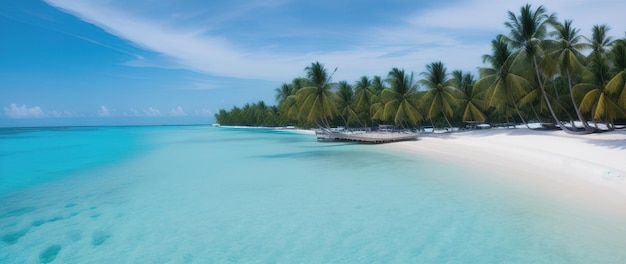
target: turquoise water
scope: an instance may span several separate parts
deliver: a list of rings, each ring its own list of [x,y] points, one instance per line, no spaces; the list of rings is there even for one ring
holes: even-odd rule
[[[385,147],[315,142],[313,136],[259,129],[213,128],[201,126],[184,127],[147,127],[2,130],[0,136],[0,263],[344,263],[626,263],[626,223],[587,216],[584,211],[499,181],[454,165],[392,152]]]

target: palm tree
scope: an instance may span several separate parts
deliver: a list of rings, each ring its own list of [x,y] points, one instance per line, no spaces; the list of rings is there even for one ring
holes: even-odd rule
[[[580,105],[581,112],[590,112],[594,121],[600,121],[605,123],[609,129],[613,129],[615,119],[622,117],[626,117],[626,96],[624,90],[626,75],[624,72],[626,67],[626,49],[622,41],[618,41],[616,45],[612,50],[611,58],[616,68],[620,67],[621,71],[608,81],[610,74],[609,64],[606,57],[599,54],[591,56],[595,66],[592,68],[593,78],[587,80],[587,82],[578,84],[574,87],[574,91],[578,96],[583,98]]]
[[[604,121],[610,129],[612,129],[612,125],[615,119],[626,116],[626,113],[623,108],[613,98],[614,96],[608,86],[604,86],[592,83],[581,83],[574,86],[574,91],[584,95],[580,105],[581,112],[591,112],[594,121]]]
[[[482,55],[483,63],[488,63],[491,67],[480,68],[480,78],[474,86],[479,92],[484,92],[484,101],[485,106],[493,107],[495,111],[503,115],[508,118],[509,109],[512,105],[523,123],[528,127],[528,125],[519,109],[518,102],[530,89],[530,83],[523,77],[514,73],[512,70],[514,53],[513,54],[506,38],[502,35],[498,35],[495,39],[491,41],[492,49],[492,54]]]
[[[586,131],[590,132],[594,130],[586,122],[579,109],[573,94],[573,86],[571,73],[580,73],[585,69],[581,62],[583,55],[578,51],[587,47],[587,44],[581,42],[582,36],[578,34],[580,30],[572,27],[572,20],[566,20],[561,24],[556,24],[556,30],[551,34],[556,37],[558,42],[557,48],[550,54],[555,57],[556,61],[559,63],[561,75],[564,74],[567,79],[567,83],[569,90],[570,98],[577,116],[582,123]]]
[[[473,75],[469,73],[464,73],[460,70],[456,70],[451,73],[457,85],[457,89],[461,92],[459,94],[461,97],[460,101],[461,105],[460,109],[462,110],[462,121],[467,122],[484,122],[487,118],[480,107],[484,105],[480,97],[481,95],[479,91],[474,89],[475,80]]]
[[[382,93],[382,91],[386,88],[385,85],[385,80],[383,80],[381,76],[374,76],[372,80],[372,90],[375,95],[380,97]]]
[[[589,46],[593,49],[588,57],[589,61],[588,68],[592,75],[591,80],[593,80],[593,84],[604,86],[612,77],[610,71],[609,61],[607,57],[607,52],[614,43],[613,39],[606,34],[611,29],[606,25],[594,25],[592,29],[592,38],[587,40]]]
[[[604,25],[594,25],[592,28],[592,38],[587,40],[592,49],[590,56],[606,56],[607,52],[614,42],[611,36],[607,36],[607,32],[610,30],[610,26]]]
[[[544,54],[545,38],[547,34],[548,25],[556,23],[556,14],[547,14],[546,10],[543,6],[539,6],[536,10],[532,10],[530,4],[526,4],[525,6],[521,7],[519,16],[508,10],[509,21],[505,23],[505,26],[510,29],[509,39],[511,44],[514,48],[521,48],[518,58],[524,58],[529,59],[532,64],[532,68],[534,72],[536,82],[544,98],[544,102],[557,125],[566,131],[566,127],[561,123],[554,110],[544,86],[547,79],[551,77],[554,70],[549,67],[543,67],[543,73],[539,65],[539,61],[550,58]]]
[[[275,90],[276,94],[275,99],[278,104],[282,103],[288,97],[293,94],[293,90],[291,86],[289,84],[285,83],[284,82],[280,88],[275,88]]]
[[[382,90],[381,95],[381,102],[372,107],[378,110],[374,113],[374,118],[385,121],[392,121],[396,126],[407,127],[414,126],[419,121],[424,119],[418,110],[419,106],[417,88],[413,78],[413,74],[407,75],[404,70],[399,70],[398,68],[394,68],[389,72],[387,81],[391,86],[387,89]]]
[[[351,86],[345,81],[341,81],[339,84],[339,88],[337,92],[337,106],[340,116],[343,120],[346,127],[349,127],[350,124],[356,122],[360,123],[356,109],[355,104],[356,100],[355,99],[354,92]]]
[[[301,88],[296,92],[297,104],[303,117],[306,122],[313,123],[321,127],[331,128],[328,120],[338,114],[337,108],[334,102],[334,97],[336,96],[332,90],[330,82],[332,78],[332,73],[329,75],[324,65],[318,62],[316,62],[305,68],[309,82],[309,86]]]
[[[592,48],[592,52],[589,56],[590,62],[588,67],[592,74],[585,82],[574,86],[574,91],[576,96],[582,98],[580,105],[581,111],[585,113],[591,112],[591,118],[595,121],[605,122],[611,130],[613,122],[616,118],[624,115],[624,106],[626,106],[624,102],[626,95],[623,95],[623,84],[620,84],[624,75],[618,72],[614,77],[611,73],[609,57],[609,50],[611,51],[611,60],[614,65],[619,71],[623,72],[626,58],[620,59],[621,48],[619,46],[623,45],[623,42],[619,40],[614,42],[607,34],[609,27],[605,25],[595,25],[592,29],[592,38],[589,44]],[[616,47],[609,49],[615,42]]]
[[[361,79],[356,82],[355,87],[355,108],[359,117],[360,122],[365,126],[368,126],[368,123],[372,121],[371,106],[379,100],[379,97],[375,94],[372,80],[366,76],[362,76]]]
[[[611,50],[610,55],[613,65],[617,73],[614,76],[607,84],[606,87],[607,92],[610,93],[617,102],[618,106],[621,107],[622,113],[626,113],[626,39],[618,39],[614,44]]]
[[[275,99],[277,102],[279,113],[284,116],[288,120],[293,121],[297,121],[300,117],[300,109],[297,104],[297,99],[296,95],[297,91],[303,87],[309,86],[309,79],[298,77],[293,79],[291,83],[287,84],[287,83],[282,84],[281,87],[275,89],[276,94]]]
[[[458,105],[458,97],[459,92],[457,88],[453,86],[454,80],[448,78],[447,70],[442,62],[434,62],[426,66],[427,71],[420,74],[425,78],[418,82],[429,90],[424,95],[422,99],[428,108],[426,118],[431,120],[441,114],[452,129],[448,116],[452,117],[454,111],[453,107]]]

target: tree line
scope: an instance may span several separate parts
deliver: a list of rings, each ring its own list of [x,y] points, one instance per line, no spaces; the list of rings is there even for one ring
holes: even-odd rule
[[[348,81],[332,82],[332,74],[323,64],[316,62],[305,68],[306,77],[298,77],[276,89],[277,106],[268,106],[263,102],[247,104],[242,108],[236,107],[228,111],[222,109],[215,116],[218,122],[225,125],[327,127],[342,125],[348,127],[368,127],[378,124],[392,124],[398,127],[409,128],[425,125],[454,127],[478,122],[526,124],[531,121],[551,124],[571,133],[591,133],[597,131],[614,129],[617,121],[626,119],[626,38],[616,39],[608,35],[610,28],[606,25],[594,25],[590,39],[580,34],[580,30],[574,27],[572,20],[558,21],[555,13],[550,13],[542,6],[535,8],[528,4],[521,7],[518,14],[508,10],[508,20],[504,24],[509,31],[508,35],[498,35],[491,42],[491,53],[483,55],[482,60],[486,67],[479,68],[479,79],[470,73],[457,70],[449,72],[444,63],[439,61],[427,64],[417,79],[412,72],[396,68],[391,69],[385,78],[378,76],[364,76],[351,85]]]

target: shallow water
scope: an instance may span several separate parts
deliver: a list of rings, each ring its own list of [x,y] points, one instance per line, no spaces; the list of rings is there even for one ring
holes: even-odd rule
[[[625,223],[587,214],[583,210],[549,199],[529,190],[521,189],[454,165],[389,152],[382,147],[349,144],[317,143],[312,136],[259,129],[212,128],[199,127],[141,127],[16,131],[0,133],[0,262],[13,263],[154,263],[208,263],[215,262],[272,263],[385,262],[408,263],[626,263]]]

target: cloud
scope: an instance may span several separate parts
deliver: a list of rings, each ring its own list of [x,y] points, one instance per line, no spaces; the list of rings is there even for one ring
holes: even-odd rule
[[[392,67],[413,68],[421,67],[430,61],[419,61],[424,54],[433,54],[428,59],[437,55],[446,55],[454,48],[458,50],[455,54],[465,55],[458,47],[451,47],[435,53],[427,49],[414,49],[420,45],[437,43],[439,48],[442,43],[456,43],[453,38],[445,35],[437,35],[435,31],[425,36],[410,30],[400,30],[404,25],[393,28],[367,29],[359,29],[363,39],[359,46],[333,50],[323,50],[311,49],[296,53],[280,52],[282,43],[278,43],[274,51],[261,47],[251,50],[246,50],[238,47],[236,39],[227,39],[218,35],[207,33],[202,29],[191,27],[187,28],[175,27],[162,21],[153,21],[145,17],[136,16],[125,10],[117,10],[111,6],[94,4],[94,2],[82,2],[59,0],[49,0],[51,4],[101,28],[112,34],[130,41],[142,47],[171,58],[170,63],[159,59],[164,68],[184,68],[213,75],[241,78],[286,81],[303,74],[303,69],[312,62],[320,61],[331,68],[339,67],[338,79],[356,79],[362,75],[385,75]],[[146,65],[155,66],[154,62],[148,62],[141,60],[133,60],[125,65]],[[212,89],[213,86],[200,83],[187,89]],[[479,63],[481,54],[476,54],[473,63]],[[378,35],[379,32],[396,32],[396,34]],[[489,40],[485,40],[484,50],[488,51]],[[458,59],[466,64],[468,59]],[[387,56],[390,54],[400,54],[401,56]],[[407,52],[407,47],[412,48],[411,52]]]
[[[406,18],[407,22],[415,28],[424,28],[432,30],[448,30],[477,32],[482,31],[508,34],[508,29],[503,25],[508,19],[508,11],[518,14],[521,7],[526,3],[530,4],[533,8],[544,6],[548,13],[556,13],[559,21],[566,19],[573,19],[573,25],[581,30],[581,34],[590,36],[592,26],[596,24],[607,24],[614,28],[611,34],[620,37],[626,29],[621,16],[612,14],[620,14],[618,10],[626,10],[626,2],[620,1],[613,1],[609,4],[599,4],[594,0],[573,0],[569,1],[547,0],[528,0],[527,2],[482,0],[467,0],[458,2],[450,2],[446,4],[426,9],[417,10],[413,15]]]
[[[162,116],[162,112],[161,114],[160,110],[150,107],[147,109],[143,110],[143,113],[147,116],[151,117]]]
[[[138,116],[142,116],[141,112],[140,112],[134,108],[131,108],[130,107],[129,112],[124,112],[123,115],[126,116],[134,117]]]
[[[111,117],[111,113],[109,109],[106,106],[102,105],[98,111],[98,116],[103,117]]]
[[[47,116],[39,106],[35,106],[31,108],[30,108],[25,105],[19,107],[15,104],[13,103],[8,107],[4,107],[4,114],[10,118],[20,119],[25,118],[42,118]]]
[[[184,110],[181,106],[179,106],[175,108],[170,110],[168,114],[171,116],[187,116],[187,115]]]
[[[209,109],[201,108],[203,109],[195,110],[194,112],[196,115],[201,116],[213,116],[213,115],[212,111],[208,110]]]
[[[196,28],[174,28],[170,25],[133,15],[102,4],[59,0],[48,0],[50,4],[75,15],[84,20],[100,27],[112,34],[132,42],[144,48],[166,55],[172,59],[170,63],[185,68],[210,74],[246,78],[279,78],[285,70],[295,75],[298,71],[282,65],[286,60],[292,60],[292,57],[274,57],[275,54],[265,54],[254,51],[243,51],[235,49],[233,43],[219,36],[208,36],[204,34],[204,29]],[[127,63],[138,65],[145,63],[139,60]]]
[[[446,1],[428,8],[407,3],[407,7],[415,10],[409,14],[395,19],[396,23],[384,23],[377,27],[355,27],[348,32],[334,31],[330,27],[319,31],[318,39],[324,39],[323,43],[338,43],[337,45],[309,44],[310,36],[301,37],[302,32],[294,33],[294,29],[284,25],[271,33],[261,32],[244,32],[241,34],[273,34],[274,39],[291,39],[289,43],[277,41],[273,43],[245,43],[234,37],[229,38],[214,28],[239,18],[242,13],[227,14],[222,17],[198,19],[207,22],[199,24],[185,23],[175,24],[174,19],[159,19],[165,17],[181,16],[177,13],[160,14],[159,18],[149,18],[145,14],[131,13],[133,9],[116,7],[114,1],[90,1],[46,0],[50,4],[76,16],[136,45],[159,54],[156,58],[137,58],[127,62],[128,66],[181,68],[216,76],[279,81],[283,82],[304,74],[303,68],[316,61],[324,63],[330,68],[339,67],[335,80],[355,80],[364,75],[386,75],[391,68],[396,67],[417,72],[425,71],[424,65],[434,61],[443,61],[449,68],[475,71],[477,67],[482,66],[480,57],[489,52],[490,40],[499,34],[508,32],[503,24],[507,19],[507,10],[517,12],[522,4],[514,1],[470,0],[451,2]],[[603,5],[591,0],[551,1],[528,0],[535,7],[543,4],[549,12],[556,12],[561,20],[565,18],[572,19],[583,35],[589,35],[592,25],[606,23],[615,29],[610,33],[620,36],[626,29],[621,20],[620,10],[626,9],[626,2],[613,1],[610,5]],[[199,82],[184,89],[211,89],[215,87]],[[340,45],[347,34],[351,35],[353,46]],[[254,6],[240,9],[245,15]]]
[[[80,117],[80,115],[74,112],[65,110],[66,111],[59,111],[53,110],[47,112],[47,116],[51,117],[60,118],[67,118]]]

